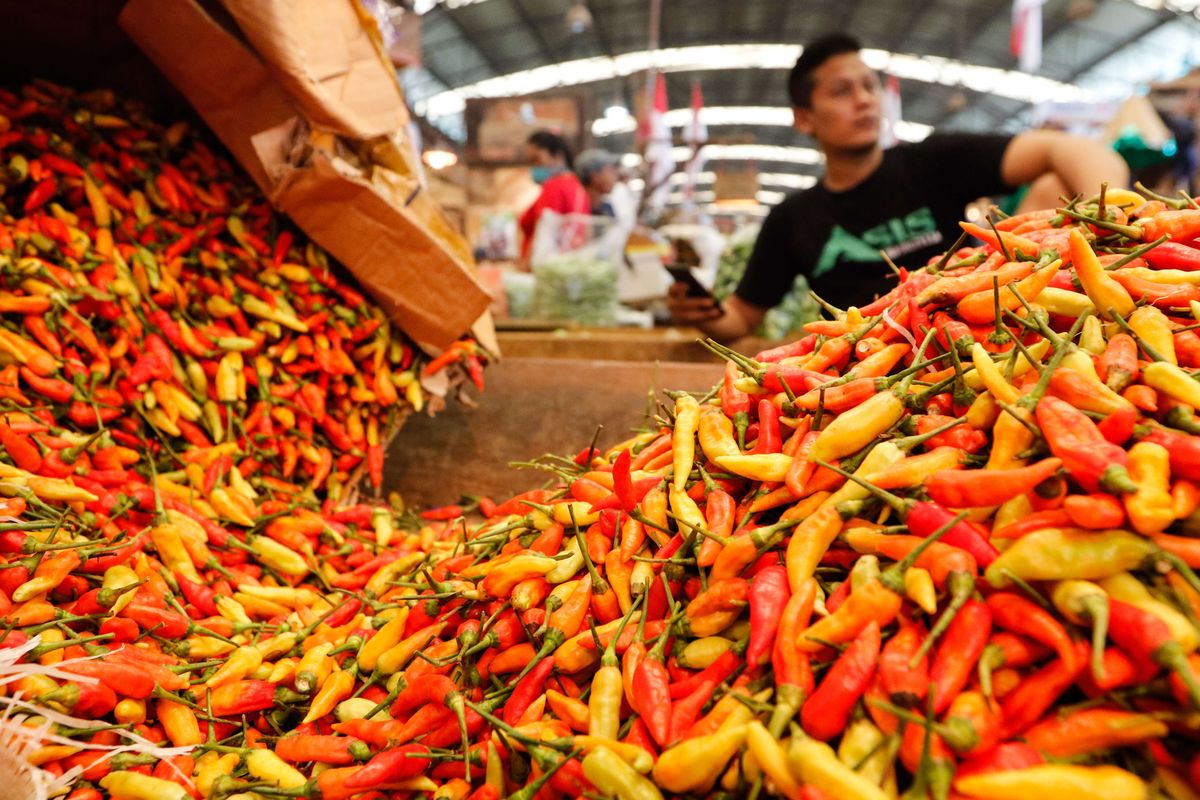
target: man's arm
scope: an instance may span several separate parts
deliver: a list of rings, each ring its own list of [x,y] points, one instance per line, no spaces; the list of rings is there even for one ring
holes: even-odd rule
[[[1125,162],[1111,147],[1098,141],[1054,131],[1029,131],[1015,136],[1005,150],[1001,164],[1001,176],[1006,183],[1013,186],[1032,182],[1047,174],[1056,174],[1070,193],[1091,196],[1099,192],[1101,183],[1107,182],[1111,187],[1124,187],[1128,185],[1129,171]]]
[[[707,297],[688,297],[688,286],[681,282],[673,283],[668,292],[667,305],[676,324],[695,326],[712,338],[722,341],[729,341],[749,334],[758,327],[768,310],[754,305],[733,294],[718,305],[716,301]]]

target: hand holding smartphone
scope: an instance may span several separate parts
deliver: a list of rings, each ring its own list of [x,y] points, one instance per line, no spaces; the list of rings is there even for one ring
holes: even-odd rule
[[[669,272],[676,283],[681,283],[687,286],[687,299],[707,299],[722,315],[724,311],[714,295],[697,280],[690,267],[679,264],[665,265],[665,269]]]

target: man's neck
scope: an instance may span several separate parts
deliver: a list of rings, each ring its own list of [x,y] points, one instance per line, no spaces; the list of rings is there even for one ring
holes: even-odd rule
[[[883,157],[883,149],[877,146],[872,149],[860,152],[831,151],[826,149],[826,169],[822,184],[831,191],[844,191],[854,188],[870,176],[881,164]]]

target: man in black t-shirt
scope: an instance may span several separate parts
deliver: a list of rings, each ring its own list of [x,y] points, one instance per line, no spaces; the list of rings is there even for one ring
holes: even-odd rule
[[[765,220],[744,275],[734,294],[718,305],[709,298],[688,297],[686,284],[676,283],[669,289],[668,306],[676,323],[695,325],[717,339],[733,339],[751,332],[792,287],[797,275],[805,275],[814,293],[838,307],[865,305],[894,286],[895,278],[879,251],[900,265],[919,267],[954,243],[966,204],[981,196],[1005,193],[1022,184],[1048,180],[1068,193],[1095,194],[1105,180],[1113,187],[1126,185],[1129,171],[1118,155],[1099,142],[1044,130],[1015,135],[935,134],[924,141],[883,150],[880,143],[880,81],[859,57],[859,43],[847,35],[835,34],[807,45],[790,74],[789,87],[797,131],[814,136],[826,159],[826,172],[816,187],[791,195],[774,208]]]

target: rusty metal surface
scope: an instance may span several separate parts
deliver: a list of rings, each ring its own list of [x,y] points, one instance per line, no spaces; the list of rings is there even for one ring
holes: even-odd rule
[[[457,501],[461,493],[484,494],[500,499],[540,485],[546,476],[533,470],[509,468],[510,462],[527,460],[543,453],[573,454],[586,447],[601,424],[600,446],[610,445],[628,437],[631,429],[644,423],[649,391],[662,401],[661,389],[707,391],[721,379],[722,363],[660,363],[534,358],[506,358],[486,371],[487,389],[474,410],[453,401],[435,417],[412,416],[391,444],[385,464],[384,489],[399,491],[409,505],[439,505]]]

